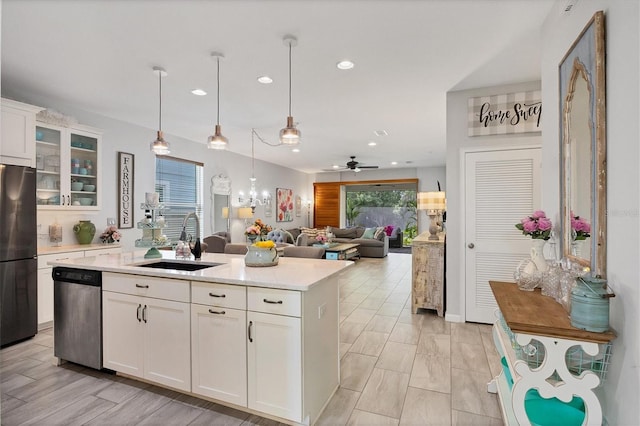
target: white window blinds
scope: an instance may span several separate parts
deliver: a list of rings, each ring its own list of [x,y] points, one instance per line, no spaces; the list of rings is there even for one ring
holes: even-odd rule
[[[165,217],[166,227],[163,233],[174,243],[178,241],[182,230],[183,220],[188,213],[195,212],[200,220],[200,227],[199,232],[202,239],[204,222],[202,217],[203,207],[203,164],[170,157],[156,157],[156,170],[155,191],[159,193],[160,201],[166,207],[162,213]],[[196,220],[189,220],[186,227],[187,235],[195,240],[196,232]]]

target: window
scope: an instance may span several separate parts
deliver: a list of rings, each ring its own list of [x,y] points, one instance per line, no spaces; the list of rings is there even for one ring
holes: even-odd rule
[[[202,220],[203,204],[203,164],[170,157],[156,157],[156,168],[155,191],[159,193],[160,201],[166,208],[161,212],[165,218],[166,227],[163,232],[173,244],[179,240],[184,219],[188,213],[195,212],[200,220],[199,234],[203,236],[203,227],[204,221]],[[186,228],[187,236],[191,236],[195,241],[196,229],[196,220],[189,220]]]

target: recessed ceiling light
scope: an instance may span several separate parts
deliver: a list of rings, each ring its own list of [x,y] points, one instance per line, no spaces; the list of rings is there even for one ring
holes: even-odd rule
[[[333,170],[334,169],[337,169],[341,166],[336,165],[332,165]]]
[[[368,146],[371,146],[372,147],[377,145],[377,143],[373,141],[369,141],[371,142],[368,142]]]
[[[374,133],[377,136],[381,137],[388,136],[388,132],[385,130],[375,130]]]
[[[391,165],[397,165],[398,164],[397,161],[393,161],[392,160]]]
[[[258,82],[259,82],[262,84],[270,84],[274,81],[269,76],[265,75],[257,78]]]
[[[353,68],[354,67],[354,63],[348,60],[345,60],[338,62],[336,65],[338,69],[343,70],[349,70]]]
[[[207,95],[207,92],[201,89],[195,89],[190,92],[193,94],[199,96],[203,96]]]
[[[293,148],[292,151],[294,153],[299,153],[300,151],[301,150],[297,148]]]

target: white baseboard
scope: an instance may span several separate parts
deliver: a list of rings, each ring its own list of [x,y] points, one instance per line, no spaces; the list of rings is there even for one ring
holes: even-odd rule
[[[459,323],[464,322],[461,316],[457,314],[453,314],[445,313],[445,321],[450,322],[454,322]]]

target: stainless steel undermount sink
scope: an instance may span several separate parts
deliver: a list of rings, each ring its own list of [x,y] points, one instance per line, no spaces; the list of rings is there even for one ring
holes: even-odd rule
[[[129,266],[133,266],[160,269],[170,270],[189,271],[195,271],[199,270],[218,266],[223,264],[221,263],[209,263],[205,262],[185,261],[163,260],[154,262],[141,264],[133,264]]]

